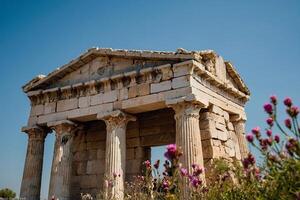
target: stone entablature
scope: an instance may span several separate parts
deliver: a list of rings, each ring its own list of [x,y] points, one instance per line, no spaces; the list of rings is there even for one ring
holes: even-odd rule
[[[56,138],[49,193],[49,197],[54,194],[63,199],[76,199],[79,192],[89,191],[94,194],[101,189],[103,180],[106,176],[111,176],[115,170],[120,171],[120,178],[112,191],[104,190],[106,195],[111,195],[122,200],[125,179],[130,180],[130,176],[140,174],[141,162],[149,158],[149,150],[151,146],[167,144],[174,141],[185,150],[182,160],[183,165],[188,167],[194,162],[207,166],[212,159],[221,157],[230,159],[234,158],[239,160],[247,154],[247,148],[244,137],[244,125],[246,118],[244,106],[249,99],[249,91],[231,64],[225,61],[213,51],[195,51],[189,52],[182,49],[171,52],[132,51],[93,48],[68,64],[58,69],[46,76],[41,75],[26,84],[23,89],[31,101],[31,110],[26,130],[46,130],[53,129],[56,133]],[[23,179],[21,194],[30,199],[32,195],[26,183],[27,179]],[[165,117],[163,122],[156,120],[155,115]],[[71,140],[63,141],[64,136],[68,136]],[[29,173],[25,164],[24,174]],[[89,141],[90,136],[98,140]],[[86,184],[88,179],[93,180],[90,184]],[[129,164],[136,166],[125,168]],[[136,122],[128,122],[135,118]],[[90,126],[98,128],[93,130]],[[39,149],[44,149],[42,144]],[[40,194],[34,191],[34,195]],[[149,125],[145,124],[145,119]]]

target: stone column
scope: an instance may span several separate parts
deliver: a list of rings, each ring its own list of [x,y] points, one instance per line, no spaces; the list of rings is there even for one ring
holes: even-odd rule
[[[188,168],[187,169],[190,174],[192,171],[192,164],[197,164],[204,168],[202,148],[200,131],[199,122],[199,113],[202,106],[194,102],[179,102],[176,104],[169,105],[175,110],[176,130],[176,145],[182,149],[183,155],[180,160],[184,168]],[[183,195],[182,199],[188,199],[188,183],[184,182],[182,190],[183,190]],[[203,182],[205,177],[203,176]]]
[[[245,136],[245,124],[246,120],[240,118],[232,122],[234,126],[235,132],[237,136],[239,144],[239,147],[242,159],[246,158],[249,152],[247,142]]]
[[[29,200],[35,200],[40,199],[40,194],[42,174],[43,163],[44,149],[44,144],[45,138],[48,132],[49,131],[36,126],[34,127],[22,127],[22,131],[28,134],[28,143],[24,169],[22,181],[21,186],[20,197]]]
[[[134,121],[137,119],[130,115],[126,114],[121,111],[117,110],[109,113],[104,113],[98,114],[97,118],[105,121],[107,130],[106,145],[105,171],[105,182],[112,182],[112,186],[108,186],[104,183],[105,198],[108,199],[114,198],[112,199],[122,200],[124,197],[124,185],[125,177],[126,169],[125,171],[126,161],[126,126],[129,121]],[[118,175],[115,178],[114,175]]]
[[[70,189],[71,184],[72,162],[72,153],[71,149],[72,145],[74,131],[76,130],[76,124],[68,120],[64,120],[62,121],[51,122],[46,124],[55,131],[55,136],[56,136],[54,148],[54,153],[53,157],[51,173],[49,191],[49,200],[53,196],[61,200],[71,200]]]

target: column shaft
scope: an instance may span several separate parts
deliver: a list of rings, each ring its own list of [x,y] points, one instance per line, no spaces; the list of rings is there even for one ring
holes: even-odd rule
[[[120,111],[114,111],[110,113],[100,114],[98,115],[98,119],[104,120],[106,124],[107,133],[106,146],[105,171],[105,181],[109,182],[108,186],[104,183],[105,197],[107,199],[112,199],[122,200],[124,197],[124,185],[126,169],[125,170],[126,162],[126,127],[128,122],[135,119],[135,118]]]
[[[240,150],[242,159],[246,158],[249,152],[247,142],[245,136],[245,120],[240,119],[240,120],[233,122],[234,124],[235,131],[238,139],[239,145]]]
[[[36,200],[40,199],[40,194],[42,175],[43,162],[44,148],[44,144],[45,138],[47,134],[43,129],[37,127],[24,130],[28,135],[28,143],[25,164],[21,186],[20,196],[21,198],[25,198],[28,200]]]
[[[67,200],[71,199],[70,188],[71,184],[72,166],[72,153],[71,149],[73,140],[73,134],[76,126],[73,122],[65,120],[65,121],[51,123],[47,124],[56,131],[56,136],[54,148],[54,152],[52,166],[50,181],[49,192],[49,200],[53,196],[61,200]]]
[[[175,110],[176,130],[176,145],[182,149],[183,155],[180,159],[183,167],[187,169],[188,173],[191,174],[193,170],[191,165],[196,164],[202,167],[204,166],[202,148],[200,131],[199,122],[199,118],[200,106],[196,104],[189,102],[181,102],[170,106]],[[189,184],[187,179],[180,183],[182,184],[182,195],[180,199],[189,199]],[[204,173],[201,178],[205,181]]]

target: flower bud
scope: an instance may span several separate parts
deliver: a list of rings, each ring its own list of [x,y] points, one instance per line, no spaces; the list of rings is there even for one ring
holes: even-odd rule
[[[273,106],[270,104],[268,103],[264,105],[264,108],[265,112],[271,115],[273,112]]]
[[[285,105],[288,107],[291,107],[292,105],[292,99],[288,97],[286,99],[285,97],[284,104]]]

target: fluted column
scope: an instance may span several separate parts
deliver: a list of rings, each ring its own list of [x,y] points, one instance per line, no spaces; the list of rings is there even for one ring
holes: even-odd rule
[[[71,149],[72,145],[74,131],[76,130],[76,124],[68,120],[62,120],[64,121],[59,121],[48,123],[47,125],[52,128],[55,132],[56,140],[55,138],[54,152],[52,164],[49,191],[49,200],[53,196],[61,200],[71,200],[70,191],[71,182],[72,164],[72,153]]]
[[[115,111],[108,113],[102,113],[97,115],[98,119],[104,120],[106,124],[107,135],[106,140],[106,147],[105,170],[105,177],[106,181],[112,182],[112,186],[107,187],[107,184],[104,184],[104,188],[105,194],[106,199],[113,199],[122,200],[124,197],[124,185],[125,177],[126,169],[125,171],[126,161],[126,127],[128,122],[136,120],[133,116],[124,113],[118,110],[119,111]],[[114,175],[118,175],[115,178]]]
[[[21,186],[20,197],[29,200],[40,200],[40,194],[42,174],[43,162],[44,148],[44,144],[45,138],[48,132],[49,131],[36,126],[34,127],[22,127],[22,131],[28,134],[28,142],[26,158]]]
[[[246,158],[249,152],[247,142],[245,136],[245,122],[247,122],[243,119],[238,119],[235,121],[233,121],[234,128],[238,139],[240,152],[241,154],[242,159]]]
[[[170,105],[175,111],[176,129],[176,145],[182,149],[183,154],[181,158],[180,157],[180,161],[183,167],[187,169],[189,173],[192,173],[192,164],[197,164],[202,167],[204,166],[202,148],[200,131],[199,122],[199,113],[202,106],[194,102],[178,102],[178,103]],[[185,181],[183,185],[182,191],[183,195],[180,199],[188,199],[188,195],[189,187],[187,182]],[[204,180],[204,174],[203,177],[203,182]]]

